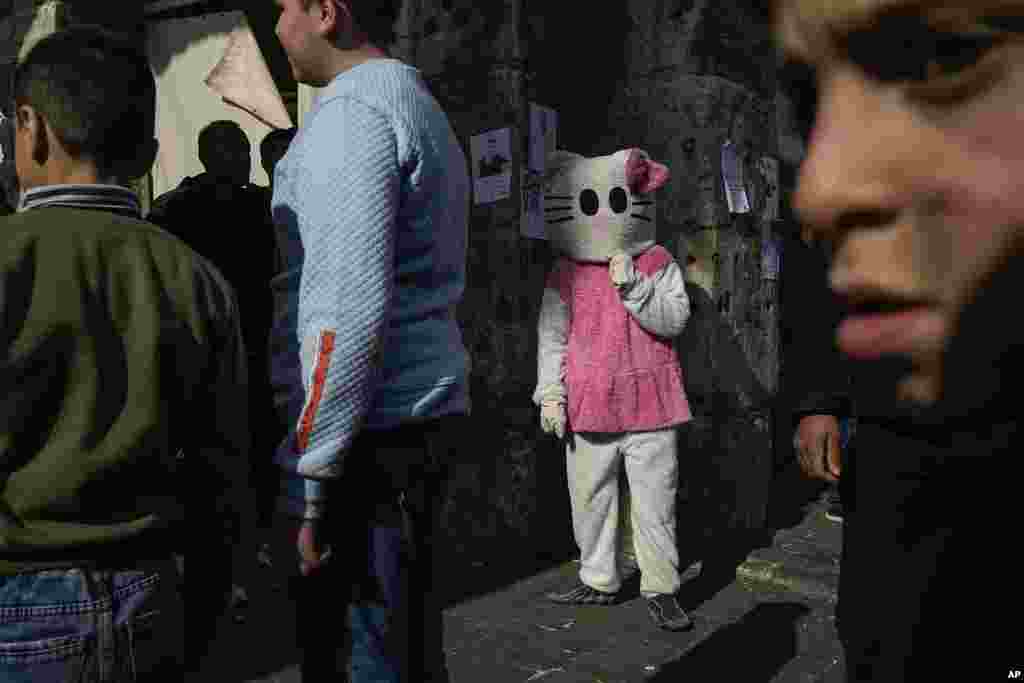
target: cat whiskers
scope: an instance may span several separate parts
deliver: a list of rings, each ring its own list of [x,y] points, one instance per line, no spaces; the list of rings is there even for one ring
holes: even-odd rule
[[[573,210],[573,206],[554,206],[554,207],[545,207],[545,213],[549,214],[552,212],[567,212]],[[545,221],[549,224],[555,224],[570,221],[574,219],[575,215],[571,215]],[[564,201],[572,202],[572,197],[566,196],[546,195],[545,200]]]

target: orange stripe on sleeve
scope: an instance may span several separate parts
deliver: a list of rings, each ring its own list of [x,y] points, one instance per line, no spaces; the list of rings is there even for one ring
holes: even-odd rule
[[[296,438],[296,452],[300,454],[304,453],[308,445],[316,415],[322,398],[331,356],[334,350],[336,333],[330,330],[325,330],[321,334],[315,371],[308,400],[300,422],[300,428]]]

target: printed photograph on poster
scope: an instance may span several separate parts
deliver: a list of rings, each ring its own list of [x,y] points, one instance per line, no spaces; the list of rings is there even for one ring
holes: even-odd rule
[[[731,140],[726,140],[722,148],[721,159],[722,173],[726,197],[730,213],[745,214],[750,212],[750,205],[746,187],[743,163],[736,147]]]
[[[758,160],[757,168],[765,183],[765,203],[761,218],[768,223],[778,220],[780,195],[779,190],[779,161],[772,157],[762,157]]]
[[[475,204],[493,203],[510,197],[512,186],[512,141],[511,129],[504,128],[471,137],[472,174],[473,172]]]

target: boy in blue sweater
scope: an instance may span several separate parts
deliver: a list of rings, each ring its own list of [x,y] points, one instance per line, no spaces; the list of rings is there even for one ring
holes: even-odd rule
[[[415,69],[389,57],[379,46],[392,43],[397,1],[277,0],[282,11],[276,31],[298,82],[324,88],[275,172],[272,213],[284,248],[284,272],[274,283],[288,305],[275,322],[275,375],[301,382],[300,401],[286,402],[294,428],[277,451],[277,461],[286,473],[287,509],[302,520],[296,536],[303,575],[330,574],[333,580],[315,582],[331,595],[317,593],[308,604],[320,613],[347,615],[351,632],[350,681],[447,681],[440,642],[441,615],[431,590],[431,539],[437,527],[436,505],[454,430],[451,423],[469,413],[468,358],[454,314],[464,289],[470,183],[465,155],[446,117]],[[307,671],[322,654],[323,669],[332,669],[338,636],[300,611],[300,641],[307,654]],[[324,562],[324,547],[344,542],[345,561]],[[393,623],[410,623],[413,637],[406,639]],[[404,640],[414,652],[400,652]]]

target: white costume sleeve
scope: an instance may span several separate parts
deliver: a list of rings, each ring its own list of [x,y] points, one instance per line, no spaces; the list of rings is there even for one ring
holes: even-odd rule
[[[648,278],[637,271],[635,283],[620,296],[625,307],[644,329],[658,337],[671,338],[681,334],[690,315],[690,304],[682,271],[675,260]]]
[[[534,403],[539,405],[546,400],[555,400],[561,403],[566,403],[565,374],[565,363],[570,317],[570,306],[563,301],[558,291],[550,287],[545,287],[538,325],[538,384],[533,396]]]

